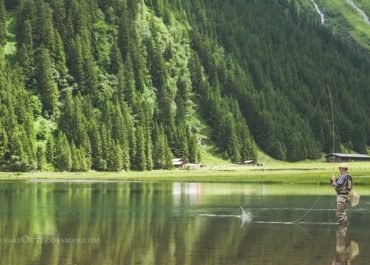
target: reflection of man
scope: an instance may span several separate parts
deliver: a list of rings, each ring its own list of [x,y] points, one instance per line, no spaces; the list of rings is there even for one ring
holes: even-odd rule
[[[346,164],[342,163],[339,168],[340,174],[342,174],[338,178],[334,176],[332,176],[331,182],[332,184],[335,188],[337,195],[337,217],[340,225],[343,226],[347,226],[348,222],[346,210],[346,205],[349,201],[349,195],[351,191],[352,187],[352,176],[346,171],[348,171],[348,167]]]
[[[359,246],[357,242],[351,241],[348,245],[346,241],[347,227],[344,227],[340,226],[337,231],[336,234],[336,256],[332,263],[332,265],[350,265],[352,260],[359,254]]]

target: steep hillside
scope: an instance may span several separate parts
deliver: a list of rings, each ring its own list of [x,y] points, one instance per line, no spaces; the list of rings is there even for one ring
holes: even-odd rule
[[[298,0],[299,2],[303,6],[306,11],[319,13],[315,7],[315,3],[326,19],[324,25],[334,30],[333,31],[334,33],[348,39],[349,38],[353,40],[362,47],[369,51],[370,51],[370,1],[362,0],[342,0],[338,1],[324,0]]]
[[[327,86],[332,91],[336,125],[335,132],[336,151],[342,145],[360,152],[366,152],[370,139],[370,66],[352,47],[343,42],[288,0],[188,0],[140,0],[38,0],[8,1],[0,0],[0,50],[2,55],[0,78],[0,170],[21,170],[42,169],[67,171],[104,170],[151,170],[171,167],[171,157],[181,157],[196,163],[200,158],[199,142],[205,142],[204,134],[209,137],[206,142],[215,146],[221,156],[234,162],[256,158],[256,144],[265,152],[277,159],[292,161],[320,158],[323,152],[333,151],[330,100]]]

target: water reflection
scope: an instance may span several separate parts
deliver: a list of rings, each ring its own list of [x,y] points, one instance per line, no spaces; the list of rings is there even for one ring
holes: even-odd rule
[[[335,226],[320,223],[332,215],[335,220],[335,209],[328,209],[333,196],[324,197],[306,219],[317,225],[262,224],[257,221],[284,221],[296,219],[309,208],[316,197],[299,195],[280,195],[284,187],[255,185],[229,184],[196,184],[148,183],[43,183],[3,182],[0,186],[0,264],[17,265],[43,264],[88,265],[92,264],[107,265],[155,264],[198,265],[237,264],[260,265],[271,264],[276,265],[343,264],[337,263],[336,245],[344,246],[344,257],[355,257],[355,244],[340,243],[343,238],[354,240],[363,246],[370,236],[368,225],[369,209],[369,197],[362,197],[363,205],[351,214],[351,230],[338,234]],[[358,265],[367,265],[370,251],[361,250],[355,260]],[[250,222],[243,222],[240,205],[254,217]],[[200,212],[214,217],[199,216]]]
[[[336,234],[336,256],[332,263],[332,265],[350,265],[352,260],[357,256],[359,255],[360,251],[359,245],[356,241],[352,241],[347,238],[348,228],[347,226],[339,226],[337,231]]]

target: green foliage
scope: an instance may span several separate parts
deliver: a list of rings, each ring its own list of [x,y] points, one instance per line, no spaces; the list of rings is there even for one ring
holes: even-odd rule
[[[192,163],[200,162],[199,136],[205,131],[217,153],[235,163],[257,158],[257,146],[274,158],[293,161],[319,158],[323,152],[339,151],[340,146],[349,146],[359,152],[365,152],[370,141],[369,96],[365,89],[370,85],[370,65],[348,45],[300,11],[288,0],[235,1],[175,0],[164,1],[58,0],[27,0],[12,2],[0,0],[0,47],[6,39],[6,13],[14,14],[14,29],[17,53],[10,59],[0,61],[0,170],[32,170],[87,171],[91,169],[103,171],[170,169],[173,157],[180,157]],[[328,84],[332,90],[336,125],[340,124],[332,136],[330,100],[327,93],[321,94]]]
[[[0,46],[2,46],[6,44],[7,37],[6,22],[6,12],[5,7],[4,0],[0,0]]]
[[[54,153],[55,159],[55,168],[60,171],[68,171],[72,169],[72,158],[70,146],[65,134],[61,133],[59,133],[56,140],[55,149],[55,155]]]
[[[37,85],[41,98],[43,105],[43,110],[49,114],[47,115],[53,115],[58,117],[59,113],[58,104],[58,91],[57,86],[53,78],[53,72],[54,68],[52,63],[48,49],[41,47],[39,53],[37,57],[37,63],[36,61],[37,66],[36,75]]]
[[[36,155],[36,135],[33,123],[34,123],[29,95],[23,89],[21,79],[20,81],[16,75],[20,73],[16,71],[10,72],[7,68],[0,64],[1,71],[0,78],[0,170],[25,171],[35,169],[37,164]]]

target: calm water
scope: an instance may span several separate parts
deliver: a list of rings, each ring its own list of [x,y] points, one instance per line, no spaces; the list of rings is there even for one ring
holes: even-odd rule
[[[334,197],[327,195],[326,187],[297,186],[274,186],[234,184],[125,183],[77,183],[2,182],[0,188],[0,264],[12,265],[35,264],[91,265],[141,264],[212,265],[223,264],[274,265],[307,264],[318,265],[323,264],[328,265],[349,264],[368,265],[370,258],[369,237],[370,197],[362,195],[360,205],[350,211],[350,225],[347,231],[338,229],[335,224]],[[253,216],[252,220],[240,218],[240,206],[244,207],[245,211]],[[313,205],[315,206],[299,224],[286,224],[306,214]]]

